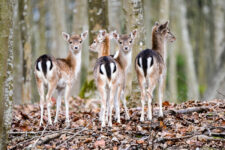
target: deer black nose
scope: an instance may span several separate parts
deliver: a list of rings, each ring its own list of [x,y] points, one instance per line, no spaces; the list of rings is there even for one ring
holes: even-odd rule
[[[78,49],[78,47],[76,46],[73,48]]]
[[[125,50],[129,50],[128,49],[127,45],[126,47],[124,47]]]

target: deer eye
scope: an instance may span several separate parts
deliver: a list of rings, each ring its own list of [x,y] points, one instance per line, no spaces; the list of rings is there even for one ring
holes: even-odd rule
[[[82,40],[80,40],[80,43],[82,43]]]
[[[132,40],[130,40],[129,43],[132,43]]]
[[[96,43],[95,39],[93,42],[94,43]]]
[[[121,40],[120,42],[119,40],[119,44],[122,44]]]
[[[69,41],[69,44],[72,44],[72,41]]]

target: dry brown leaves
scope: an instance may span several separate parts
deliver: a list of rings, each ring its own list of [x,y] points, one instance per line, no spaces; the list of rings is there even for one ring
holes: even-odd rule
[[[123,109],[121,113],[121,124],[116,123],[113,119],[113,127],[101,129],[101,125],[98,119],[98,113],[99,109],[87,110],[84,108],[85,100],[78,98],[70,100],[70,112],[71,124],[70,128],[66,129],[64,110],[60,112],[59,119],[59,123],[55,125],[47,127],[43,137],[58,133],[61,135],[56,138],[51,139],[35,147],[39,149],[111,149],[115,150],[120,149],[183,149],[209,148],[222,149],[225,147],[225,103],[223,100],[214,100],[206,102],[198,102],[190,101],[180,104],[175,104],[167,102],[163,102],[164,110],[164,118],[158,118],[158,108],[156,104],[154,106],[154,116],[152,121],[140,122],[140,108],[131,108],[129,111],[132,120],[126,121]],[[38,104],[35,105],[19,105],[14,107],[12,127],[9,136],[10,140],[8,145],[8,149],[23,149],[27,147],[31,148],[32,145],[41,135],[47,122],[47,114],[45,110],[44,127],[39,127],[40,111]],[[186,114],[178,114],[170,113],[170,110],[177,110],[191,108],[194,107],[207,107],[208,111],[198,112],[194,112]],[[55,109],[53,106],[52,112],[53,120],[55,115]]]

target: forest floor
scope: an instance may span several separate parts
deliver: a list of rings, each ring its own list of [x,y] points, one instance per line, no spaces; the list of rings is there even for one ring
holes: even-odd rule
[[[59,117],[59,123],[53,126],[47,125],[47,114],[45,110],[44,125],[39,128],[40,114],[39,104],[27,105],[18,105],[14,106],[13,115],[13,120],[10,132],[9,133],[9,140],[8,149],[23,149],[25,148],[32,149],[111,149],[115,150],[124,149],[194,149],[198,148],[203,149],[225,149],[225,100],[215,100],[204,102],[189,101],[181,104],[175,104],[167,102],[167,101],[163,103],[164,115],[163,119],[158,117],[158,108],[157,104],[154,104],[154,113],[152,121],[148,121],[140,122],[140,107],[134,108],[130,108],[129,111],[131,117],[128,121],[124,119],[125,115],[123,110],[121,107],[121,124],[116,123],[113,119],[113,127],[101,128],[101,124],[98,120],[99,107],[92,107],[92,109],[86,109],[85,100],[79,98],[73,99],[71,97],[70,104],[70,114],[71,122],[70,127],[66,127],[65,121],[64,108],[61,110]],[[53,117],[55,114],[55,110],[53,106],[52,113],[51,111]]]

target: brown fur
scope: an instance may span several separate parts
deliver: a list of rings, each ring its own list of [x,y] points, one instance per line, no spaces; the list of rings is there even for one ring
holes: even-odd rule
[[[77,74],[80,70],[80,64],[79,66],[77,65],[81,63],[81,51],[81,46],[82,40],[86,39],[87,33],[88,32],[85,32],[80,35],[74,35],[70,37],[69,34],[62,32],[63,36],[66,41],[70,44],[70,48],[68,56],[65,58],[58,58],[50,57],[48,56],[49,60],[52,64],[52,68],[46,70],[48,71],[44,77],[43,73],[39,67],[41,67],[37,64],[38,68],[38,70],[36,66],[35,71],[35,75],[38,89],[40,97],[41,111],[41,120],[40,125],[42,124],[43,120],[43,104],[45,99],[44,94],[45,96],[44,89],[45,84],[48,88],[48,91],[46,97],[46,99],[48,107],[48,120],[49,124],[52,124],[51,117],[50,109],[51,97],[55,89],[58,93],[57,104],[57,108],[55,122],[57,122],[58,114],[60,108],[61,100],[61,96],[64,88],[64,94],[66,109],[66,122],[69,123],[69,109],[68,105],[69,94],[74,80],[77,76]],[[35,63],[41,63],[45,59],[40,59],[43,57],[41,57],[37,60],[41,60]]]
[[[140,61],[136,58],[135,64],[135,68],[137,75],[138,80],[141,91],[141,97],[142,109],[140,121],[144,121],[144,112],[145,98],[147,95],[148,101],[148,119],[151,120],[152,118],[152,110],[151,105],[153,96],[153,92],[158,82],[159,84],[159,93],[158,91],[159,97],[159,103],[160,109],[159,113],[161,117],[163,115],[162,108],[163,88],[164,88],[163,84],[165,79],[166,71],[165,61],[166,61],[164,57],[164,43],[166,39],[167,36],[172,35],[168,38],[171,40],[170,38],[176,39],[170,32],[168,28],[168,22],[164,24],[159,25],[158,23],[153,27],[152,34],[152,50],[156,52],[154,56],[152,54],[153,64],[153,65],[148,68],[150,72],[145,78],[142,68],[138,66],[138,61]],[[139,54],[140,58],[141,58],[142,53]],[[147,89],[145,89],[145,84],[147,85]]]

